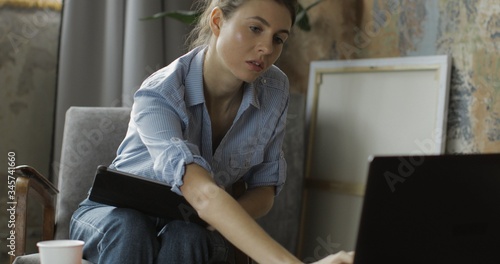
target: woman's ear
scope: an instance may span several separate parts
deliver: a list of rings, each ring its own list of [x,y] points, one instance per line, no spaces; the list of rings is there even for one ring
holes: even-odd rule
[[[222,24],[223,19],[223,15],[222,11],[219,7],[215,7],[211,12],[209,24],[213,34],[217,37],[219,36]]]

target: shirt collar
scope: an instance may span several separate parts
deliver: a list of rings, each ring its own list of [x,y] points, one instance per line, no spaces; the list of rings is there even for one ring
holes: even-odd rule
[[[203,87],[203,64],[206,48],[207,47],[198,47],[191,51],[193,54],[192,60],[188,62],[188,70],[185,81],[185,96],[186,106],[190,107],[191,106],[203,103],[205,102]]]
[[[255,82],[251,83],[245,83],[244,88],[244,92],[243,97],[242,104],[244,104],[246,109],[249,105],[252,105],[258,109],[260,108],[260,105],[257,94],[258,94],[258,81],[262,78],[258,78]]]

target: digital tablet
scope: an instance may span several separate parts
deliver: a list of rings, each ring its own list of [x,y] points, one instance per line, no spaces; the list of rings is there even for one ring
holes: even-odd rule
[[[161,182],[145,177],[108,168],[100,164],[97,169],[93,184],[89,194],[89,200],[111,206],[129,208],[137,210],[151,216],[181,220],[198,224],[204,226],[208,226],[197,214],[193,207],[187,202],[185,198],[171,191],[171,187]]]

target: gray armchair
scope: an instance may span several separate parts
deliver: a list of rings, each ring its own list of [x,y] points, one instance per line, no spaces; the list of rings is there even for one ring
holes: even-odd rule
[[[15,172],[17,177],[16,184],[16,194],[17,204],[16,217],[17,221],[16,228],[16,259],[10,258],[15,264],[32,263],[40,263],[38,254],[25,255],[26,239],[26,206],[29,192],[42,199],[35,199],[42,203],[43,213],[42,240],[61,239],[67,239],[69,235],[69,222],[72,214],[76,209],[80,201],[85,198],[92,183],[96,168],[101,164],[109,164],[116,154],[116,150],[126,133],[129,118],[130,108],[92,107],[71,107],[66,114],[59,172],[58,189],[43,176],[30,166],[18,166]],[[91,263],[84,260],[83,264]]]
[[[92,184],[97,166],[101,164],[110,164],[116,154],[116,150],[126,134],[131,108],[91,107],[71,107],[66,114],[59,171],[58,189],[49,181],[32,167],[24,165],[16,167],[15,172],[17,178],[16,183],[16,199],[17,203],[16,218],[16,249],[15,254],[18,258],[10,257],[14,264],[25,264],[40,263],[38,254],[25,255],[26,241],[26,222],[27,217],[26,207],[29,193],[35,195],[36,200],[41,202],[43,210],[42,240],[67,239],[69,235],[69,223],[72,215],[78,205],[87,195],[88,191]],[[250,263],[250,259],[240,251],[236,249],[235,255],[236,263]],[[233,195],[237,195],[244,191],[240,186],[233,186]],[[82,260],[82,264],[93,264],[88,261]]]

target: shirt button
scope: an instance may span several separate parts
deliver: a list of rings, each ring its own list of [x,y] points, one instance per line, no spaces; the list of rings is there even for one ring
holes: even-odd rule
[[[264,77],[261,81],[262,84],[266,84],[267,82],[267,81]]]

